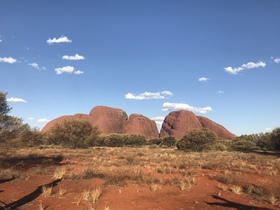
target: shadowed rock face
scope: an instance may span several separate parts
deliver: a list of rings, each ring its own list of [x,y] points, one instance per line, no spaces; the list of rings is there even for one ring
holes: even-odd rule
[[[158,136],[158,130],[155,121],[151,120],[148,118],[142,115],[136,114],[131,114],[129,117],[126,127],[126,133],[129,134],[141,134],[145,136],[147,137],[145,138],[157,138]]]
[[[216,133],[219,139],[222,140],[232,140],[235,136],[235,135],[231,133],[222,126],[204,117],[199,117],[193,114],[192,112],[184,110],[180,110],[182,111],[176,111],[170,112],[168,116],[167,115],[162,125],[162,127],[160,133],[160,137],[172,136],[176,138],[177,139],[181,139],[187,131],[194,129],[201,128],[207,128]]]

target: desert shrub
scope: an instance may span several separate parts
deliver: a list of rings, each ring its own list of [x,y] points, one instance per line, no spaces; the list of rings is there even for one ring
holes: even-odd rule
[[[105,146],[112,147],[122,147],[124,144],[124,140],[125,136],[120,134],[110,134],[104,137],[104,142]]]
[[[177,148],[182,150],[193,151],[201,151],[210,150],[208,149],[212,146],[210,145],[213,144],[217,142],[217,137],[215,133],[208,129],[202,128],[204,129],[194,129],[187,132],[186,133],[181,140],[178,141],[176,145]]]
[[[28,127],[27,128],[14,138],[8,142],[7,143],[8,146],[19,147],[29,147],[38,146],[44,144],[43,136],[44,136],[38,129],[34,128],[33,129]]]
[[[155,139],[151,139],[148,141],[149,145],[161,145],[163,141],[163,139],[161,138],[153,138]]]
[[[114,147],[133,146],[138,146],[147,144],[146,138],[142,135],[136,134],[110,134],[104,137],[104,144],[105,146]]]
[[[93,127],[91,123],[89,121],[72,119],[70,120],[66,120],[61,123],[58,123],[53,126],[46,134],[46,139],[48,143],[56,145],[61,145],[66,147],[75,148],[81,148],[95,145],[95,141],[99,138],[100,133],[97,126]]]
[[[271,135],[271,139],[272,145],[273,145],[275,150],[280,151],[280,127],[277,128],[276,128],[272,131]]]
[[[223,141],[217,141],[219,142],[214,142],[216,143],[206,145],[205,150],[208,151],[206,150],[219,151],[227,151],[228,149],[227,142]]]
[[[125,135],[123,143],[124,143],[124,146],[138,146],[147,144],[147,142],[145,136],[137,134],[127,134],[129,135]]]
[[[230,148],[231,150],[247,152],[257,150],[258,148],[254,142],[249,140],[244,139],[240,139],[240,138],[236,140],[233,140],[230,146]]]
[[[176,138],[171,136],[167,136],[169,137],[164,137],[162,140],[162,145],[168,147],[174,147],[176,143]]]

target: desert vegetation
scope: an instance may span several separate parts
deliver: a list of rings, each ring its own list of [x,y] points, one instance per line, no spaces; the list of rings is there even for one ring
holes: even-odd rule
[[[11,109],[6,102],[6,93],[0,93],[0,194],[0,209],[146,209],[210,209],[236,208],[245,209],[275,209],[280,208],[280,165],[279,157],[280,143],[280,128],[275,128],[272,132],[239,136],[231,141],[224,141],[218,140],[216,134],[207,129],[196,129],[187,132],[181,140],[171,137],[148,139],[141,135],[135,134],[115,134],[104,135],[100,133],[97,126],[93,127],[89,122],[81,120],[66,120],[43,133],[36,129],[32,129],[20,119],[9,115]]]

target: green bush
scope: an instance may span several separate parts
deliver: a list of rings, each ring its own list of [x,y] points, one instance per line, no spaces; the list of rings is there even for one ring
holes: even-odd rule
[[[146,145],[147,143],[147,142],[144,136],[136,134],[110,134],[106,136],[104,136],[104,145],[110,147],[116,147],[131,146],[135,146]]]
[[[272,131],[271,135],[271,139],[272,145],[273,145],[275,150],[280,151],[280,127],[277,128],[276,128]]]
[[[170,147],[174,147],[176,143],[176,138],[171,136],[167,136],[169,137],[164,137],[162,140],[162,146]]]
[[[155,139],[151,139],[148,141],[149,145],[162,145],[163,139],[161,138],[153,138]]]
[[[230,148],[231,150],[247,152],[257,150],[258,148],[254,142],[246,139],[236,139],[238,140],[233,140],[230,146]]]
[[[66,120],[61,123],[58,123],[53,126],[46,134],[46,140],[49,144],[60,145],[67,147],[74,148],[82,148],[90,146],[94,146],[98,140],[100,133],[97,126],[93,127],[91,123],[88,121],[82,120],[72,119],[70,120]]]
[[[184,135],[182,139],[177,142],[176,146],[178,149],[190,151],[206,151],[211,149],[211,144],[213,144],[217,142],[217,137],[215,133],[208,129],[202,128],[204,129],[194,129],[189,131]]]

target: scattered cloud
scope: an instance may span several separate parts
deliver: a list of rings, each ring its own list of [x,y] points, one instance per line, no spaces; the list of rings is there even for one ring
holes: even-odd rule
[[[198,113],[202,113],[203,114],[209,112],[207,111],[212,111],[212,108],[209,106],[202,108],[190,106],[190,105],[182,103],[171,103],[167,102],[163,104],[163,109],[161,110],[165,111],[180,110],[186,110]]]
[[[33,117],[29,117],[28,120],[32,121],[35,120]]]
[[[45,118],[40,118],[42,119],[38,119],[37,122],[40,123],[48,122],[49,120]]]
[[[83,74],[83,71],[77,70],[78,71],[74,71],[74,74]]]
[[[274,61],[276,63],[280,63],[280,58],[275,58]]]
[[[207,81],[211,79],[204,77],[202,77],[197,80],[201,82],[202,81]]]
[[[137,95],[131,93],[127,93],[125,96],[126,99],[138,100],[153,99],[165,99],[167,95],[168,96],[174,95],[173,94],[173,93],[169,91],[163,91],[161,92],[149,92],[141,93]]]
[[[73,55],[75,56],[64,55],[62,58],[62,59],[69,60],[84,60],[85,58],[85,57],[78,54]]]
[[[10,102],[17,102],[15,103],[20,102],[27,103],[27,101],[23,100],[25,99],[10,97],[12,98],[8,98],[7,101]]]
[[[2,57],[4,58],[0,57],[0,62],[8,63],[12,64],[16,62],[17,60],[11,57]]]
[[[162,124],[165,118],[164,116],[159,116],[157,117],[151,118],[151,120],[155,121],[157,126],[158,130],[160,130],[162,126]]]
[[[226,67],[224,68],[226,72],[233,74],[237,74],[241,71],[245,69],[241,67],[235,68],[230,67]]]
[[[0,43],[4,40],[0,39]]]
[[[61,37],[57,39],[57,38],[50,39],[50,37],[47,41],[47,42],[50,46],[51,45],[55,43],[70,43],[73,41],[67,38],[69,37],[63,36],[61,36]]]
[[[268,132],[272,131],[272,128],[266,128],[264,129]]]
[[[246,64],[241,65],[241,67],[234,68],[229,66],[230,67],[225,67],[224,70],[229,73],[237,75],[235,74],[237,74],[241,71],[245,70],[246,69],[251,69],[255,68],[264,67],[266,66],[266,63],[261,61],[260,61],[256,63],[252,62],[249,62]]]
[[[223,94],[225,92],[220,90],[218,92],[219,94]]]
[[[44,67],[38,67],[40,66],[36,63],[30,63],[27,65],[29,65],[39,70],[46,70],[46,68]]]
[[[66,67],[56,68],[55,67],[56,74],[69,73],[79,74],[83,74],[83,71],[78,70],[74,70],[76,69],[72,66],[64,66]]]
[[[247,64],[244,64],[240,67],[244,68],[249,69],[255,68],[264,67],[267,65],[265,64],[267,63],[263,62],[260,61],[256,63],[252,62],[248,62]]]

